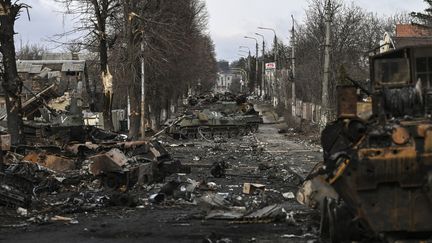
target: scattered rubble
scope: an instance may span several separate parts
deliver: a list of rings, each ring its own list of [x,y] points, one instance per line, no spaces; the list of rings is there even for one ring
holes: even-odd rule
[[[268,228],[276,227],[273,223],[279,225],[281,232],[287,227],[299,228],[305,221],[317,224],[286,202],[293,202],[292,197],[304,175],[299,175],[291,167],[290,162],[285,155],[274,155],[266,151],[270,143],[257,141],[255,134],[229,138],[214,137],[206,140],[192,140],[187,142],[175,140],[168,136],[162,135],[150,141],[129,141],[119,134],[107,132],[93,127],[77,126],[78,127],[46,131],[49,138],[42,136],[31,140],[31,145],[13,146],[5,151],[4,161],[0,167],[0,210],[4,210],[9,215],[0,228],[17,229],[53,224],[71,227],[76,224],[82,225],[86,233],[92,234],[93,230],[86,220],[89,216],[100,219],[106,215],[127,214],[131,217],[136,214],[145,217],[151,211],[155,211],[154,217],[162,217],[166,220],[174,220],[173,227],[191,227],[198,222],[207,222],[211,225],[215,221],[228,225],[264,224]],[[237,242],[236,237],[222,235],[202,237],[219,242]],[[303,236],[310,229],[301,229],[291,233]],[[173,212],[183,212],[175,217]]]

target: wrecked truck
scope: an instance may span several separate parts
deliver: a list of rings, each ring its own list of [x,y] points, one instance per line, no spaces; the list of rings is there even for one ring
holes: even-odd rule
[[[371,89],[362,88],[362,93],[366,92],[372,102],[367,102],[359,98],[359,89],[355,86],[338,87],[338,119],[326,126],[322,133],[321,141],[324,153],[324,161],[317,165],[297,194],[297,200],[302,203],[321,210],[321,237],[336,242],[361,240],[390,242],[416,239],[420,240],[429,239],[432,235],[432,96],[431,88],[432,73],[432,45],[406,47],[370,56],[371,82]]]

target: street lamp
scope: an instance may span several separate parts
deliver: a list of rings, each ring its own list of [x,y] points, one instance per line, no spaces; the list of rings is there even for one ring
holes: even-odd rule
[[[239,46],[239,49],[246,49],[250,52],[251,51],[249,47],[247,46]]]
[[[278,57],[278,48],[277,35],[275,30],[271,28],[263,27],[258,27],[258,29],[265,30],[269,30],[273,32],[274,34],[274,54],[275,70],[274,75],[275,81],[277,84],[277,80],[278,74],[277,75],[278,60],[277,55]],[[270,89],[270,87],[268,87],[270,92],[270,90],[271,90],[273,94],[273,89]],[[269,82],[271,82],[270,80]]]
[[[250,82],[251,64],[251,52],[249,47],[247,46],[239,46],[239,50],[243,52],[245,52],[245,51],[241,49],[246,49],[248,50],[247,63],[247,81]],[[246,86],[250,87],[249,84]]]
[[[141,30],[141,42],[140,46],[141,56],[141,104],[141,121],[140,128],[141,136],[141,140],[145,140],[145,132],[146,128],[145,115],[145,62],[144,51],[145,45],[144,32],[145,31]],[[145,21],[143,17],[133,12],[131,12],[130,11],[128,19],[131,23],[134,17],[135,17],[143,21]]]
[[[277,35],[275,30],[271,28],[263,27],[258,27],[258,29],[265,30],[269,30],[273,32],[274,34],[274,59],[276,66],[276,70],[277,68],[277,62],[278,48]]]
[[[261,78],[262,78],[261,82],[263,83],[265,94],[268,94],[268,86],[265,82],[265,39],[264,35],[263,35],[259,33],[256,33],[254,34],[261,37],[263,41],[262,44],[262,74]]]
[[[258,57],[258,49],[259,51],[258,39],[253,37],[245,36],[244,37],[244,38],[249,39],[255,40],[256,44],[256,68],[255,81],[258,85],[258,74],[259,70]],[[261,96],[262,94],[262,83],[259,84],[259,90]]]

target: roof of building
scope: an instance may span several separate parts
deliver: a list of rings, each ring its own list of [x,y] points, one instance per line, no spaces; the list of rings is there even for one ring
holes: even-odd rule
[[[17,68],[19,73],[26,73],[37,74],[41,72],[44,66],[49,65],[57,65],[55,64],[61,65],[61,70],[55,70],[53,71],[70,72],[83,72],[85,69],[86,61],[84,60],[18,60],[17,63]]]
[[[85,61],[81,61],[83,62],[67,62],[63,63],[61,72],[69,72],[67,71],[76,72],[80,72],[84,71],[85,67]]]
[[[401,46],[400,48],[398,45],[396,49],[391,49],[388,51],[377,54],[371,57],[375,59],[385,57],[383,58],[398,56],[402,56],[404,52],[404,50],[409,49],[428,48],[432,49],[432,43],[429,43],[425,44],[421,44],[413,45]]]
[[[42,57],[42,60],[89,60],[96,59],[98,58],[98,54],[93,52],[84,52],[82,53],[44,53]]]
[[[395,44],[396,48],[401,48],[409,46],[431,45],[432,45],[432,36],[426,36],[424,37],[393,37],[393,40]]]

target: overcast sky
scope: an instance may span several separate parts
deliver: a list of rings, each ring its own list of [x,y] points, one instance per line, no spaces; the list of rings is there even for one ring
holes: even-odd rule
[[[279,37],[283,38],[284,43],[288,41],[289,31],[291,27],[291,14],[295,17],[297,22],[302,22],[304,17],[304,13],[308,6],[308,0],[205,0],[210,17],[209,22],[209,31],[215,43],[216,48],[217,58],[231,61],[238,58],[238,47],[241,45],[246,45],[254,49],[254,41],[242,38],[246,35],[254,35],[258,26],[269,27],[275,29]],[[28,3],[33,7],[30,10],[31,21],[29,21],[25,12],[16,24],[17,39],[17,43],[37,43],[52,47],[55,45],[45,41],[56,34],[61,33],[68,30],[71,25],[69,21],[65,21],[58,9],[55,5],[53,0],[32,0]],[[423,0],[342,0],[348,3],[353,2],[361,7],[379,14],[380,15],[389,15],[400,12],[422,11],[426,6]],[[271,31],[259,31],[266,36],[267,41],[272,41],[273,35]]]

